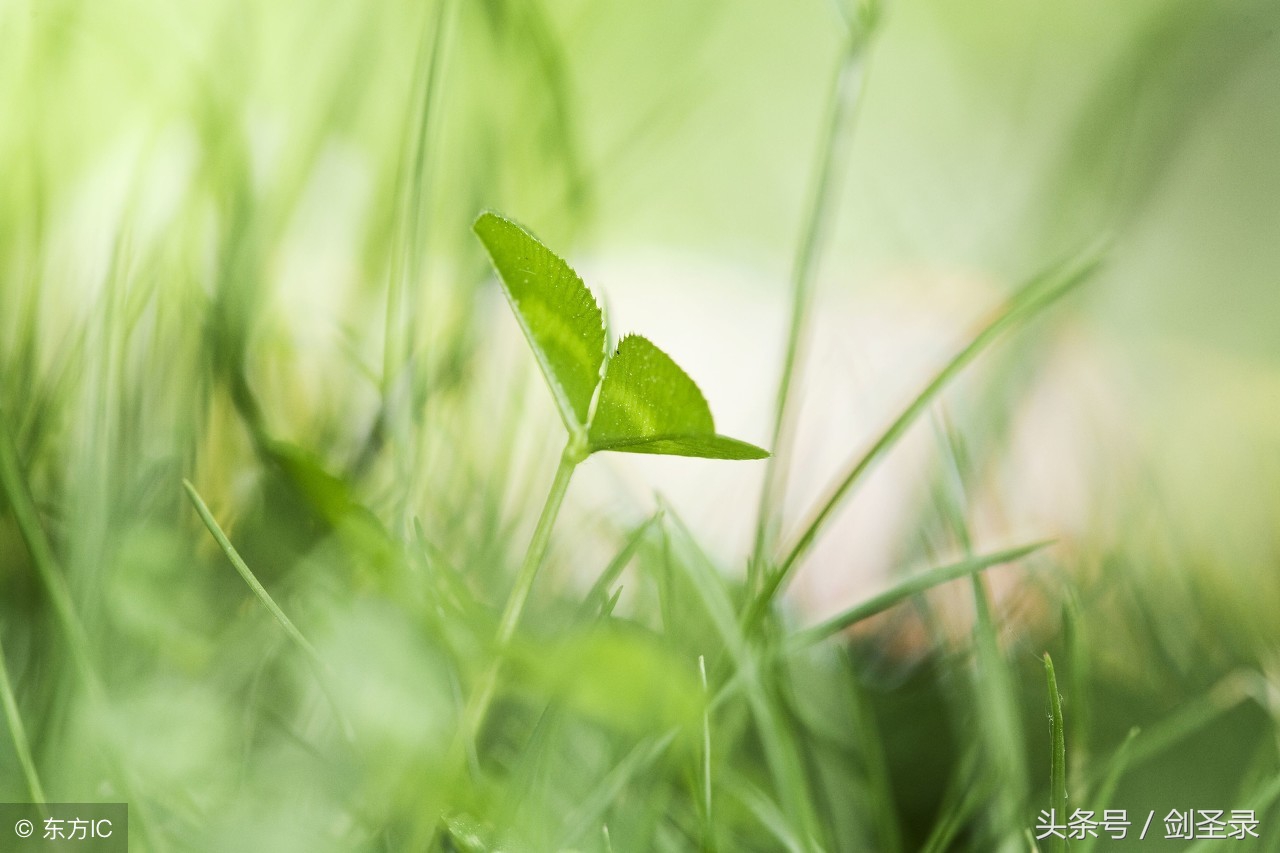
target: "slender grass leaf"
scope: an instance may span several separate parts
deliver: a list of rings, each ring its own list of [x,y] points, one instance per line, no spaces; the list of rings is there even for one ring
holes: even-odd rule
[[[602,312],[590,291],[570,266],[515,222],[488,211],[475,220],[474,231],[486,247],[514,313],[549,384],[569,433],[580,434],[586,427],[592,399],[599,381],[605,354],[605,332]]]
[[[578,610],[578,619],[594,618],[606,609],[611,610],[607,603],[618,598],[618,590],[610,596],[608,589],[614,583],[638,550],[643,540],[661,518],[661,509],[634,530],[627,539],[622,548],[609,563],[588,592]]]
[[[1260,786],[1246,802],[1243,811],[1257,815],[1265,814],[1275,801],[1280,798],[1280,773]],[[1230,849],[1235,838],[1220,838],[1216,839],[1203,837],[1194,844],[1186,848],[1187,853],[1201,853],[1206,850],[1226,848]]]
[[[707,617],[720,636],[735,671],[734,680],[740,684],[755,722],[765,759],[782,805],[791,834],[802,841],[801,849],[817,849],[820,832],[813,809],[809,783],[791,733],[782,723],[776,698],[768,683],[764,663],[734,617],[733,604],[720,573],[701,549],[677,513],[664,503],[664,519],[671,521],[671,542],[678,552],[672,563],[680,571],[700,602]],[[723,699],[732,692],[727,686],[709,704],[713,713]]]
[[[793,649],[815,644],[856,623],[886,610],[917,594],[944,583],[1022,558],[1049,545],[1049,540],[990,554],[971,557],[949,565],[934,568],[906,578],[890,589],[823,622],[795,634],[789,641]]]
[[[1105,243],[1100,243],[1031,279],[930,381],[878,437],[866,451],[855,458],[809,515],[800,533],[775,570],[765,581],[763,589],[750,609],[747,621],[749,626],[763,615],[799,560],[809,549],[828,520],[850,491],[885,453],[897,443],[917,419],[962,370],[1004,333],[1024,322],[1091,277],[1100,268],[1104,255]]]
[[[31,556],[32,562],[50,600],[54,613],[63,632],[77,669],[85,684],[96,695],[101,695],[101,685],[97,677],[87,635],[74,606],[70,589],[41,520],[29,485],[23,472],[17,449],[6,421],[7,413],[0,409],[0,496],[7,500],[18,528]]]
[[[562,835],[562,843],[567,846],[588,834],[593,827],[602,823],[610,807],[651,765],[655,763],[675,740],[679,733],[679,729],[673,729],[660,736],[654,736],[642,739],[596,786],[594,794],[584,801],[575,813],[566,818]]]
[[[729,783],[731,792],[756,818],[783,848],[791,853],[801,853],[805,849],[788,824],[786,818],[779,809],[765,794],[745,780],[734,780]]]
[[[1129,755],[1129,766],[1135,767],[1154,759],[1248,700],[1264,705],[1271,688],[1265,677],[1256,671],[1245,669],[1230,673],[1214,685],[1208,693],[1194,698],[1161,719],[1145,728],[1135,740]]]
[[[623,589],[620,585],[609,598],[601,607],[599,617],[601,620],[609,618],[615,609],[620,599]]]
[[[1101,814],[1110,804],[1120,779],[1128,767],[1131,747],[1140,730],[1134,726],[1109,761],[1103,779],[1092,799],[1096,813]],[[1089,853],[1096,845],[1099,837],[1087,835],[1076,847],[1077,853]]]
[[[47,800],[35,766],[29,742],[20,715],[15,694],[12,687],[5,662],[3,646],[0,646],[0,704],[3,708],[15,752],[22,770],[27,786],[27,790],[33,802],[39,805],[45,804]]]
[[[964,756],[963,764],[951,779],[943,802],[939,810],[939,817],[921,848],[922,853],[944,853],[955,848],[955,839],[980,810],[991,793],[990,775],[977,773],[974,766],[977,758],[977,747],[971,747]]]
[[[203,500],[190,482],[184,479],[183,486],[191,502],[205,525],[225,555],[245,582],[295,643],[313,660],[321,660],[314,647],[296,627],[258,580],[231,543]]]
[[[982,574],[974,573],[969,578],[974,604],[973,642],[977,665],[972,669],[974,699],[980,709],[976,716],[977,729],[987,745],[988,754],[1002,781],[992,805],[999,821],[1007,825],[1017,825],[1025,811],[1030,791],[1026,757],[1023,750],[1022,724],[1014,674],[1000,647],[993,605]],[[966,443],[945,413],[940,413],[937,425],[951,477],[944,476],[938,484],[936,499],[943,520],[961,546],[966,560],[975,558],[968,519],[969,511],[968,482],[976,477]]]
[[[622,340],[608,365],[588,437],[592,452],[604,450],[724,459],[758,459],[768,457],[767,451],[744,442],[716,434],[709,406],[696,384],[672,359],[644,337],[630,334]]]
[[[1065,821],[1067,813],[1066,762],[1065,731],[1061,697],[1059,693],[1053,663],[1050,655],[1046,651],[1044,658],[1048,694],[1050,706],[1051,739],[1052,745],[1050,766],[1051,774],[1051,788],[1050,807],[1057,820]],[[1059,837],[1050,837],[1050,850],[1066,851],[1066,839]]]
[[[331,706],[337,721],[347,741],[353,741],[355,736],[348,720],[336,698],[328,680],[331,675],[331,670],[312,644],[300,631],[283,611],[247,565],[234,547],[193,485],[184,478],[183,486],[198,515],[227,558],[256,596],[282,627],[291,640],[302,650],[315,671],[319,688]]]
[[[8,503],[36,570],[48,595],[70,651],[75,669],[94,708],[102,712],[107,705],[106,692],[95,667],[87,634],[74,606],[70,590],[41,521],[30,487],[23,472],[14,441],[7,424],[8,413],[0,407],[0,494]],[[164,850],[168,847],[157,833],[151,806],[138,792],[137,780],[115,752],[112,744],[105,757],[125,796],[138,812],[137,822],[151,849]]]

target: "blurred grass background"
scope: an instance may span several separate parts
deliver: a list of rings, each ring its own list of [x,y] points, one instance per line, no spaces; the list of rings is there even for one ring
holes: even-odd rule
[[[660,304],[675,334],[718,340],[736,325],[759,352],[719,355],[749,374],[732,386],[730,433],[766,442],[795,260],[812,199],[834,78],[862,9],[835,2],[305,2],[12,0],[0,6],[0,636],[14,701],[0,749],[0,799],[29,800],[34,775],[50,800],[128,800],[136,850],[1022,849],[1050,787],[1042,650],[1054,653],[1065,703],[1071,808],[1259,808],[1263,849],[1277,849],[1277,511],[1280,507],[1280,242],[1274,238],[1280,194],[1280,13],[1264,0],[1049,4],[899,0],[884,7],[854,64],[863,76],[850,133],[839,136],[818,249],[812,334],[842,335],[867,303],[907,295],[921,306],[955,306],[957,282],[974,282],[972,317],[1033,271],[1099,235],[1112,240],[1103,274],[998,350],[917,429],[920,466],[895,478],[909,511],[874,554],[886,573],[944,562],[1016,514],[1020,482],[1084,497],[1056,547],[977,586],[958,582],[804,655],[779,656],[781,638],[814,615],[784,602],[755,636],[736,628],[745,595],[742,554],[702,546],[703,531],[674,508],[713,502],[752,525],[756,492],[706,495],[674,481],[666,513],[653,497],[570,502],[484,732],[460,772],[449,760],[460,706],[490,658],[498,613],[555,465],[555,417],[468,226],[486,206],[513,214],[559,251],[623,278],[617,258],[653,251],[699,260],[679,283],[640,282],[616,302]],[[937,341],[876,375],[877,405],[836,393],[844,376],[811,348],[800,436],[851,408],[884,411],[937,367]],[[253,571],[318,650],[318,672],[235,574],[182,495],[191,479]],[[1016,439],[1014,426],[1042,387],[1058,400],[1038,422],[1069,426]],[[840,573],[857,536],[815,556],[805,573]],[[834,456],[807,460],[833,475],[861,437],[840,427]],[[586,589],[617,554],[624,573],[591,598]],[[786,493],[789,523],[811,503],[803,480]],[[969,615],[994,591],[995,632]],[[713,476],[709,463],[675,460],[687,480]],[[1105,406],[1072,368],[1106,380]],[[702,378],[713,408],[730,393]]]

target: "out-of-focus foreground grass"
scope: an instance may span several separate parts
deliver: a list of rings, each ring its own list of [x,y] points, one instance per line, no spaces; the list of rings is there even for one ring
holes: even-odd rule
[[[1051,787],[1042,651],[1054,653],[1064,705],[1071,808],[1258,809],[1262,850],[1280,846],[1275,696],[1280,430],[1279,264],[1280,17],[1265,0],[1043,3],[898,0],[879,10],[836,2],[313,2],[21,0],[0,5],[0,628],[6,692],[0,800],[130,801],[134,850],[1021,850]],[[1001,571],[1000,586],[962,581],[801,653],[791,640],[806,614],[784,602],[748,619],[760,577],[701,544],[700,530],[659,499],[568,507],[479,738],[459,738],[459,711],[493,658],[498,616],[556,463],[555,417],[469,227],[486,206],[509,212],[570,258],[655,246],[711,259],[769,285],[779,337],[796,280],[817,282],[812,318],[834,297],[887,291],[905,269],[933,299],[956,273],[1002,288],[1097,237],[1111,241],[1103,273],[985,357],[986,370],[917,425],[934,448],[919,482],[904,483],[912,518],[893,550],[905,572],[948,561],[974,548],[972,495],[1000,495],[1011,425],[1046,371],[1084,351],[1124,405],[1095,413],[1092,396],[1059,383],[1086,453],[1083,522],[1055,547]],[[250,568],[310,644],[300,649],[236,573],[183,494],[184,477],[194,484]],[[764,414],[743,436],[767,444],[776,374],[748,381]],[[810,497],[785,491],[784,529],[765,535],[764,570]],[[1057,444],[1032,439],[1042,491],[1055,492]],[[720,314],[690,320],[707,333],[745,321],[731,292]],[[715,498],[754,525],[756,494]],[[821,424],[829,401],[806,399],[800,418]],[[923,385],[914,373],[882,377],[886,387]]]

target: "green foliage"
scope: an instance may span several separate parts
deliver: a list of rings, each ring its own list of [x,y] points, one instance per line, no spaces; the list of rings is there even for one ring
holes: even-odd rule
[[[1065,728],[1061,697],[1051,656],[1047,651],[1043,657],[1048,696],[1051,743],[1050,768],[1050,807],[1058,822],[1064,823],[1068,812],[1066,781],[1066,761]],[[1051,842],[1053,850],[1066,851],[1066,840],[1061,837],[1052,837]]]
[[[645,338],[630,334],[620,342],[601,379],[605,336],[601,311],[588,288],[570,266],[519,225],[490,211],[479,216],[473,228],[487,249],[512,308],[546,378],[572,437],[587,429],[588,452],[612,451],[740,460],[767,458],[768,452],[742,441],[717,434],[708,404],[695,382],[668,356]],[[598,385],[599,397],[593,417],[588,415]]]
[[[510,305],[551,389],[566,426],[572,433],[586,428],[591,401],[599,381],[605,354],[605,331],[601,309],[579,276],[561,259],[525,230],[510,220],[493,213],[484,213],[475,221],[474,230],[487,249]]]
[[[925,268],[993,284],[1097,230],[1097,191],[1130,174],[1119,232],[1143,216],[1141,245],[1120,240],[1106,280],[1067,306],[1072,320],[1104,301],[1126,349],[1182,303],[1187,341],[1217,315],[1220,335],[1273,342],[1268,311],[1214,313],[1221,287],[1191,301],[1188,283],[1254,277],[1271,293],[1274,248],[1245,228],[1274,221],[1272,185],[1254,180],[1251,205],[1226,167],[1266,168],[1269,122],[1264,2],[1163,17],[1191,0],[1145,0],[1102,16],[1068,3],[1017,20],[991,5],[896,4],[881,30],[878,1],[756,5],[745,15],[732,3],[351,2],[184,3],[0,4],[0,456],[0,792],[6,800],[129,800],[131,850],[420,851],[1008,850],[1050,797],[1096,809],[1182,804],[1265,809],[1261,849],[1280,849],[1274,677],[1274,549],[1250,552],[1245,583],[1214,547],[1191,553],[1144,477],[1129,517],[1105,515],[1128,481],[1110,470],[1084,537],[1033,528],[1063,541],[980,606],[977,631],[945,624],[988,568],[1032,552],[985,541],[991,516],[961,493],[941,526],[929,501],[895,514],[894,564],[941,568],[896,572],[825,622],[780,592],[800,572],[842,573],[812,550],[876,465],[944,404],[974,446],[967,484],[1000,491],[1011,424],[1022,424],[1060,331],[1093,355],[1092,328],[1016,330],[1094,270],[1087,255],[1021,290],[839,471],[806,516],[785,428],[768,437],[774,479],[749,577],[661,498],[621,487],[588,506],[565,498],[574,468],[596,450],[758,459],[765,451],[717,434],[707,401],[686,373],[644,336],[612,341],[592,293],[566,263],[520,227],[478,205],[522,211],[557,241],[586,229],[604,245],[687,249],[777,280],[792,250],[792,303],[777,424],[825,414],[800,403],[809,327],[834,291]],[[559,410],[542,424],[524,378],[489,341],[487,252]],[[1045,645],[1059,664],[1071,752],[1044,749]],[[1179,406],[1226,432],[1233,411],[1181,396],[1193,382],[1167,382]],[[1198,488],[1230,441],[1205,430],[1191,455]],[[957,390],[952,380],[982,353],[1017,368]],[[1011,69],[1033,23],[1041,73],[1028,90]],[[1065,639],[1055,619],[1068,572],[1081,601]],[[1194,525],[1221,547],[1239,501]],[[570,436],[545,503],[543,493],[559,418]],[[1148,208],[1194,217],[1181,241]],[[1260,432],[1272,429],[1269,384],[1256,396]],[[740,494],[716,509],[748,530]],[[1114,85],[1148,63],[1157,71],[1146,86]],[[729,297],[715,324],[738,324],[742,305]],[[1047,196],[1032,164],[1059,163]],[[894,110],[900,94],[926,97],[919,111]],[[1249,474],[1266,485],[1267,454],[1255,454]],[[1095,92],[1083,123],[1065,105]],[[1196,245],[1207,235],[1222,249],[1214,264]],[[1191,559],[1207,582],[1180,588]],[[1192,183],[1166,187],[1164,163]]]
[[[604,450],[727,459],[756,459],[768,457],[767,452],[750,444],[716,434],[711,412],[699,388],[673,360],[644,337],[631,335],[622,339],[609,363],[600,391],[599,402],[589,430],[590,447],[593,452]]]

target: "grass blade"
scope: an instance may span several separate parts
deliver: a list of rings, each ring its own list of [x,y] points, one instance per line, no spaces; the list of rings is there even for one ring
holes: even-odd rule
[[[1044,658],[1047,685],[1050,707],[1051,737],[1050,788],[1050,813],[1056,816],[1055,822],[1065,823],[1067,816],[1066,761],[1065,732],[1061,698],[1058,688],[1051,656],[1046,651]],[[1050,836],[1049,849],[1064,853],[1066,846],[1065,838]]]
[[[38,775],[21,718],[5,661],[3,646],[0,644],[0,701],[3,705],[6,720],[14,746],[32,801],[40,805],[46,804],[46,796]]]
[[[302,650],[315,671],[317,682],[332,711],[342,733],[348,742],[353,742],[356,735],[329,684],[330,669],[315,648],[287,616],[257,579],[231,543],[190,481],[183,479],[183,486],[201,519],[225,555],[249,587],[278,622],[293,642]]]
[[[802,648],[817,643],[854,624],[890,608],[915,595],[946,582],[974,574],[1005,563],[1013,562],[1048,546],[1052,541],[1043,541],[1020,547],[967,559],[910,576],[889,589],[817,625],[793,634],[789,641],[793,648]]]
[[[1276,775],[1256,792],[1246,803],[1245,811],[1258,815],[1265,813],[1280,796],[1280,775]],[[1199,853],[1203,851],[1230,845],[1238,839],[1215,839],[1203,838],[1196,843],[1186,848],[1186,853]]]
[[[815,166],[812,195],[802,228],[791,273],[792,304],[775,407],[771,446],[774,453],[766,467],[757,516],[756,538],[753,558],[749,563],[753,591],[766,554],[772,547],[778,529],[782,500],[785,493],[791,447],[794,437],[792,391],[798,377],[805,331],[823,240],[838,205],[842,157],[847,156],[863,87],[866,50],[872,27],[850,32],[846,37],[845,48],[834,74],[828,99],[826,124],[821,135]]]
[[[602,608],[611,598],[608,592],[609,587],[615,582],[637,551],[645,538],[662,516],[660,509],[633,531],[621,548],[594,583],[583,600],[578,612],[579,618],[584,619],[592,618],[600,613]]]
[[[596,787],[596,792],[566,821],[562,847],[568,847],[591,831],[593,827],[601,825],[610,805],[621,795],[637,776],[658,759],[677,737],[679,731],[671,731],[658,738],[649,738],[641,742],[622,759]]]
[[[106,691],[94,668],[84,627],[76,615],[71,595],[48,538],[41,524],[36,506],[21,468],[14,442],[5,419],[5,411],[0,407],[0,488],[13,511],[21,534],[52,603],[69,648],[82,686],[95,709],[102,712],[107,706]],[[113,741],[109,746],[106,757],[130,802],[137,811],[137,819],[142,832],[154,849],[163,851],[167,846],[157,833],[149,804],[138,792],[136,781],[114,752],[118,745]]]
[[[704,842],[709,849],[715,849],[715,828],[712,809],[712,761],[710,701],[705,656],[700,655],[698,659],[700,677],[706,704],[703,710],[702,721],[702,759],[701,768],[703,788],[704,828],[705,835]]]
[[[189,480],[183,479],[183,487],[201,519],[225,555],[249,587],[283,628],[288,635],[307,655],[312,661],[320,662],[320,658],[314,647],[297,628],[257,579],[231,543],[194,487]]]
[[[681,558],[670,561],[682,571],[723,643],[725,651],[734,666],[734,678],[745,693],[765,755],[765,761],[794,834],[803,841],[803,849],[818,847],[819,831],[803,766],[766,686],[761,661],[734,616],[732,603],[716,568],[697,546],[692,536],[674,511],[667,505],[665,517],[674,522],[682,549]],[[723,688],[711,704],[714,711],[722,697],[730,692]]]
[[[1013,674],[1001,649],[992,600],[983,577],[976,573],[969,576],[975,616],[972,633],[975,658],[971,680],[975,705],[979,710],[974,716],[978,731],[991,758],[992,770],[1003,782],[998,788],[989,823],[1001,835],[1006,827],[1020,825],[1030,794],[1026,755],[1023,748],[1023,728]],[[968,522],[968,482],[973,473],[967,446],[949,419],[944,415],[939,418],[939,432],[947,465],[936,498],[942,518],[962,547],[965,559],[973,559],[973,541]]]
[[[1129,765],[1131,747],[1140,730],[1134,726],[1109,761],[1103,780],[1092,797],[1093,808],[1096,814],[1101,814],[1111,801],[1120,779]],[[1086,834],[1076,847],[1076,853],[1087,853],[1097,844],[1098,836]]]
[[[776,805],[762,792],[743,780],[733,785],[730,790],[736,798],[740,801],[789,853],[803,853],[803,848],[799,840],[791,830],[785,818]]]
[[[22,471],[15,444],[7,423],[4,410],[0,408],[0,488],[13,512],[20,533],[26,545],[37,573],[51,602],[59,624],[62,629],[80,675],[91,692],[102,693],[94,670],[87,637],[82,624],[76,615],[70,591],[40,520],[38,511]]]
[[[851,463],[808,517],[795,541],[770,577],[748,613],[747,624],[752,626],[769,607],[799,560],[813,543],[828,519],[862,477],[905,434],[907,430],[961,371],[1003,334],[1036,314],[1089,278],[1099,267],[1103,258],[1101,246],[1095,246],[1035,277],[1012,297],[1006,304],[949,363],[945,365],[872,444],[868,450]]]

